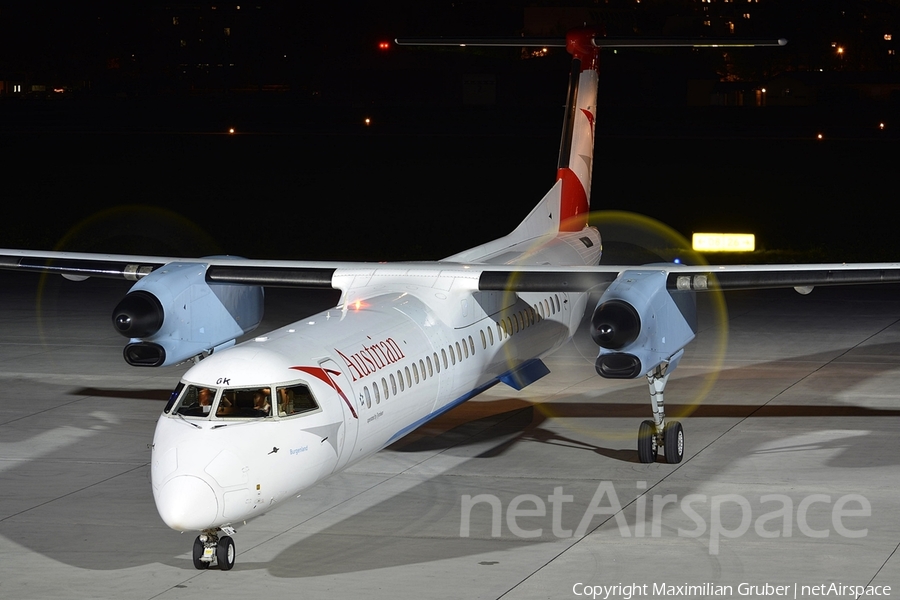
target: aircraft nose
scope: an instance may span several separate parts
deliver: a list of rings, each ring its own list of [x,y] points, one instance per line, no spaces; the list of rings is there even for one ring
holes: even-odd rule
[[[202,530],[215,526],[218,513],[218,503],[216,495],[212,488],[203,480],[194,476],[181,475],[173,478],[164,484],[157,497],[157,509],[163,521],[171,528],[179,531]]]

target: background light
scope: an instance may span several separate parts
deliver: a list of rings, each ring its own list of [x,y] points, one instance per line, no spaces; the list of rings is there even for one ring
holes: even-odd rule
[[[692,237],[692,246],[695,251],[706,252],[751,252],[755,250],[755,235],[743,233],[734,234],[716,233],[694,233]]]

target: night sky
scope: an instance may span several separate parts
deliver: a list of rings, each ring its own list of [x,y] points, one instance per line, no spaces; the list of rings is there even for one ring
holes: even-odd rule
[[[896,259],[892,223],[895,210],[883,191],[893,171],[900,92],[877,102],[845,92],[858,82],[900,83],[891,32],[900,14],[899,2],[758,2],[747,19],[739,6],[694,2],[611,2],[559,3],[467,2],[385,2],[311,8],[278,2],[252,6],[110,2],[74,3],[49,11],[37,6],[0,6],[0,150],[4,156],[2,245],[12,247],[182,254],[234,253],[253,257],[390,259],[437,258],[509,232],[553,183],[569,58],[561,51],[526,60],[521,50],[377,48],[378,42],[405,35],[561,34],[573,19],[601,19],[609,35],[720,35],[732,23],[738,36],[788,37],[788,48],[722,52],[681,50],[604,53],[592,200],[594,208],[636,211],[666,222],[683,235],[703,229],[754,231],[771,258],[841,260]],[[686,106],[687,81],[709,80],[722,90],[753,89],[782,74],[830,78],[818,101],[808,106]],[[490,102],[466,103],[466,82],[486,75],[495,85]],[[26,93],[10,93],[17,83]]]

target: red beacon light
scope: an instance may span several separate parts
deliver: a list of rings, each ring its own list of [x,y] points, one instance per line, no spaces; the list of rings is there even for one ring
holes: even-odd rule
[[[378,44],[378,49],[384,51],[390,49],[390,42],[386,41],[380,41]]]

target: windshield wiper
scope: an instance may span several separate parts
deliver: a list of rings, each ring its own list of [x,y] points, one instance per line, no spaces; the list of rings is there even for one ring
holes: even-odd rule
[[[177,412],[175,414],[184,422],[196,428],[200,428],[202,429],[198,424],[187,420],[181,413]]]

